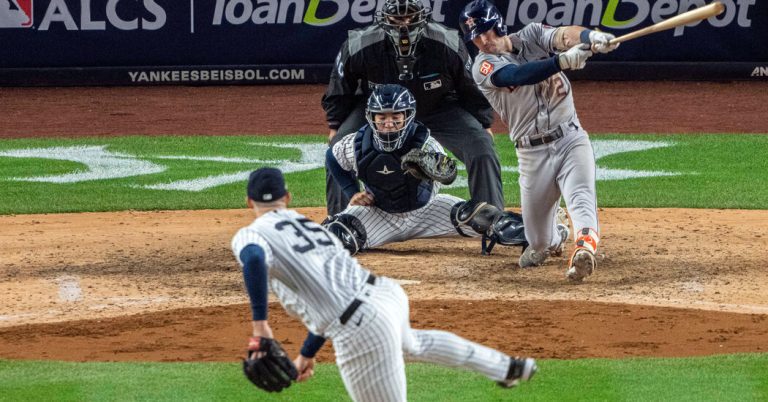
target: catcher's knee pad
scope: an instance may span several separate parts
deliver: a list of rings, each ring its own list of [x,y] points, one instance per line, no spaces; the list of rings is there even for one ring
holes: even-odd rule
[[[365,228],[360,220],[355,216],[347,214],[338,214],[327,218],[320,224],[325,228],[339,238],[345,248],[353,255],[360,251],[364,246],[367,240],[367,236]]]
[[[471,237],[464,233],[461,227],[463,225],[471,227],[476,232],[480,234],[485,234],[494,222],[502,215],[502,211],[492,205],[482,202],[473,200],[457,202],[452,208],[450,215],[451,221],[459,234],[466,237]]]

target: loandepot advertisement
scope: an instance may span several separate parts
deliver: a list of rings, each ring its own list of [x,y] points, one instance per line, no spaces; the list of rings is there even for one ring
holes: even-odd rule
[[[327,82],[330,67],[349,30],[371,25],[384,0],[0,0],[0,85],[101,83],[110,84],[183,84]],[[626,68],[628,79],[651,68],[651,72],[682,71],[688,80],[728,73],[728,79],[764,79],[768,64],[768,46],[760,46],[768,37],[768,0],[721,0],[725,7],[723,14],[699,22],[625,42],[619,51],[596,57],[595,62]],[[553,26],[580,25],[622,35],[709,3],[702,0],[500,0],[496,3],[512,33],[528,23],[539,22]],[[434,21],[456,28],[460,11],[468,0],[424,0]]]

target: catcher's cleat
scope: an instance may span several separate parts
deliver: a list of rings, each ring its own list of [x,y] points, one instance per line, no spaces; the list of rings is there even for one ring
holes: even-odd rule
[[[538,266],[544,263],[549,254],[546,250],[539,252],[535,251],[532,247],[527,247],[521,255],[519,259],[519,265],[521,268],[525,268]]]
[[[531,358],[511,358],[509,369],[505,380],[497,382],[498,385],[504,388],[511,388],[517,386],[522,381],[529,381],[534,375],[538,369],[535,359]]]

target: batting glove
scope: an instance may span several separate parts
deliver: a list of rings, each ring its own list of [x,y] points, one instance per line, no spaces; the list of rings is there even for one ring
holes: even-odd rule
[[[589,33],[589,37],[591,48],[593,52],[602,53],[607,53],[612,51],[618,48],[620,44],[618,43],[610,44],[608,43],[616,37],[612,34],[594,30]]]
[[[586,64],[586,60],[593,55],[593,54],[588,45],[580,44],[572,47],[566,51],[558,55],[558,60],[561,70],[578,70],[584,68]]]

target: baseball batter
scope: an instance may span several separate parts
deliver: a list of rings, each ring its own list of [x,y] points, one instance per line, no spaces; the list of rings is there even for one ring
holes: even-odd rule
[[[462,235],[472,237],[488,234],[503,245],[524,245],[525,240],[521,214],[506,212],[486,203],[468,202],[449,194],[438,194],[440,183],[431,179],[424,179],[407,174],[401,167],[402,160],[411,150],[418,149],[445,156],[443,148],[430,134],[430,130],[415,119],[416,111],[416,100],[409,90],[397,84],[386,84],[375,88],[368,100],[365,113],[368,123],[357,132],[347,135],[326,152],[326,167],[350,201],[348,207],[324,223],[335,234],[341,238],[347,248],[353,253],[365,248],[373,248],[393,242],[411,239]],[[364,189],[360,190],[358,180],[362,181]]]
[[[599,231],[595,182],[595,160],[589,137],[579,121],[574,107],[571,85],[562,70],[583,68],[593,51],[607,53],[619,46],[608,44],[613,35],[576,26],[555,28],[536,23],[529,24],[519,31],[508,35],[501,15],[494,5],[485,0],[474,0],[465,7],[460,17],[460,25],[467,41],[472,41],[480,51],[473,63],[472,71],[476,84],[509,127],[511,140],[515,145],[519,164],[521,200],[526,236],[531,246],[520,256],[520,267],[541,265],[548,256],[561,250],[566,237],[557,231],[556,218],[559,198],[563,195],[575,230],[576,245],[565,274],[571,281],[580,282],[595,269],[595,253],[599,240]]]
[[[378,277],[361,267],[336,238],[321,226],[292,210],[286,210],[292,197],[286,190],[282,172],[273,168],[260,168],[250,175],[247,188],[248,204],[256,216],[255,222],[237,232],[232,241],[234,255],[242,266],[246,288],[250,297],[253,317],[253,336],[249,348],[251,352],[246,363],[246,375],[256,386],[276,392],[283,388],[269,386],[281,373],[249,370],[259,358],[280,360],[285,353],[273,340],[273,333],[267,321],[267,282],[288,313],[300,318],[310,332],[293,367],[284,367],[289,377],[304,381],[313,375],[314,357],[327,337],[332,339],[339,371],[349,395],[356,401],[405,401],[407,396],[404,363],[404,355],[415,360],[468,369],[480,373],[506,387],[529,380],[538,369],[533,358],[513,358],[493,349],[468,341],[449,332],[411,329],[407,296],[397,282],[385,277]]]

